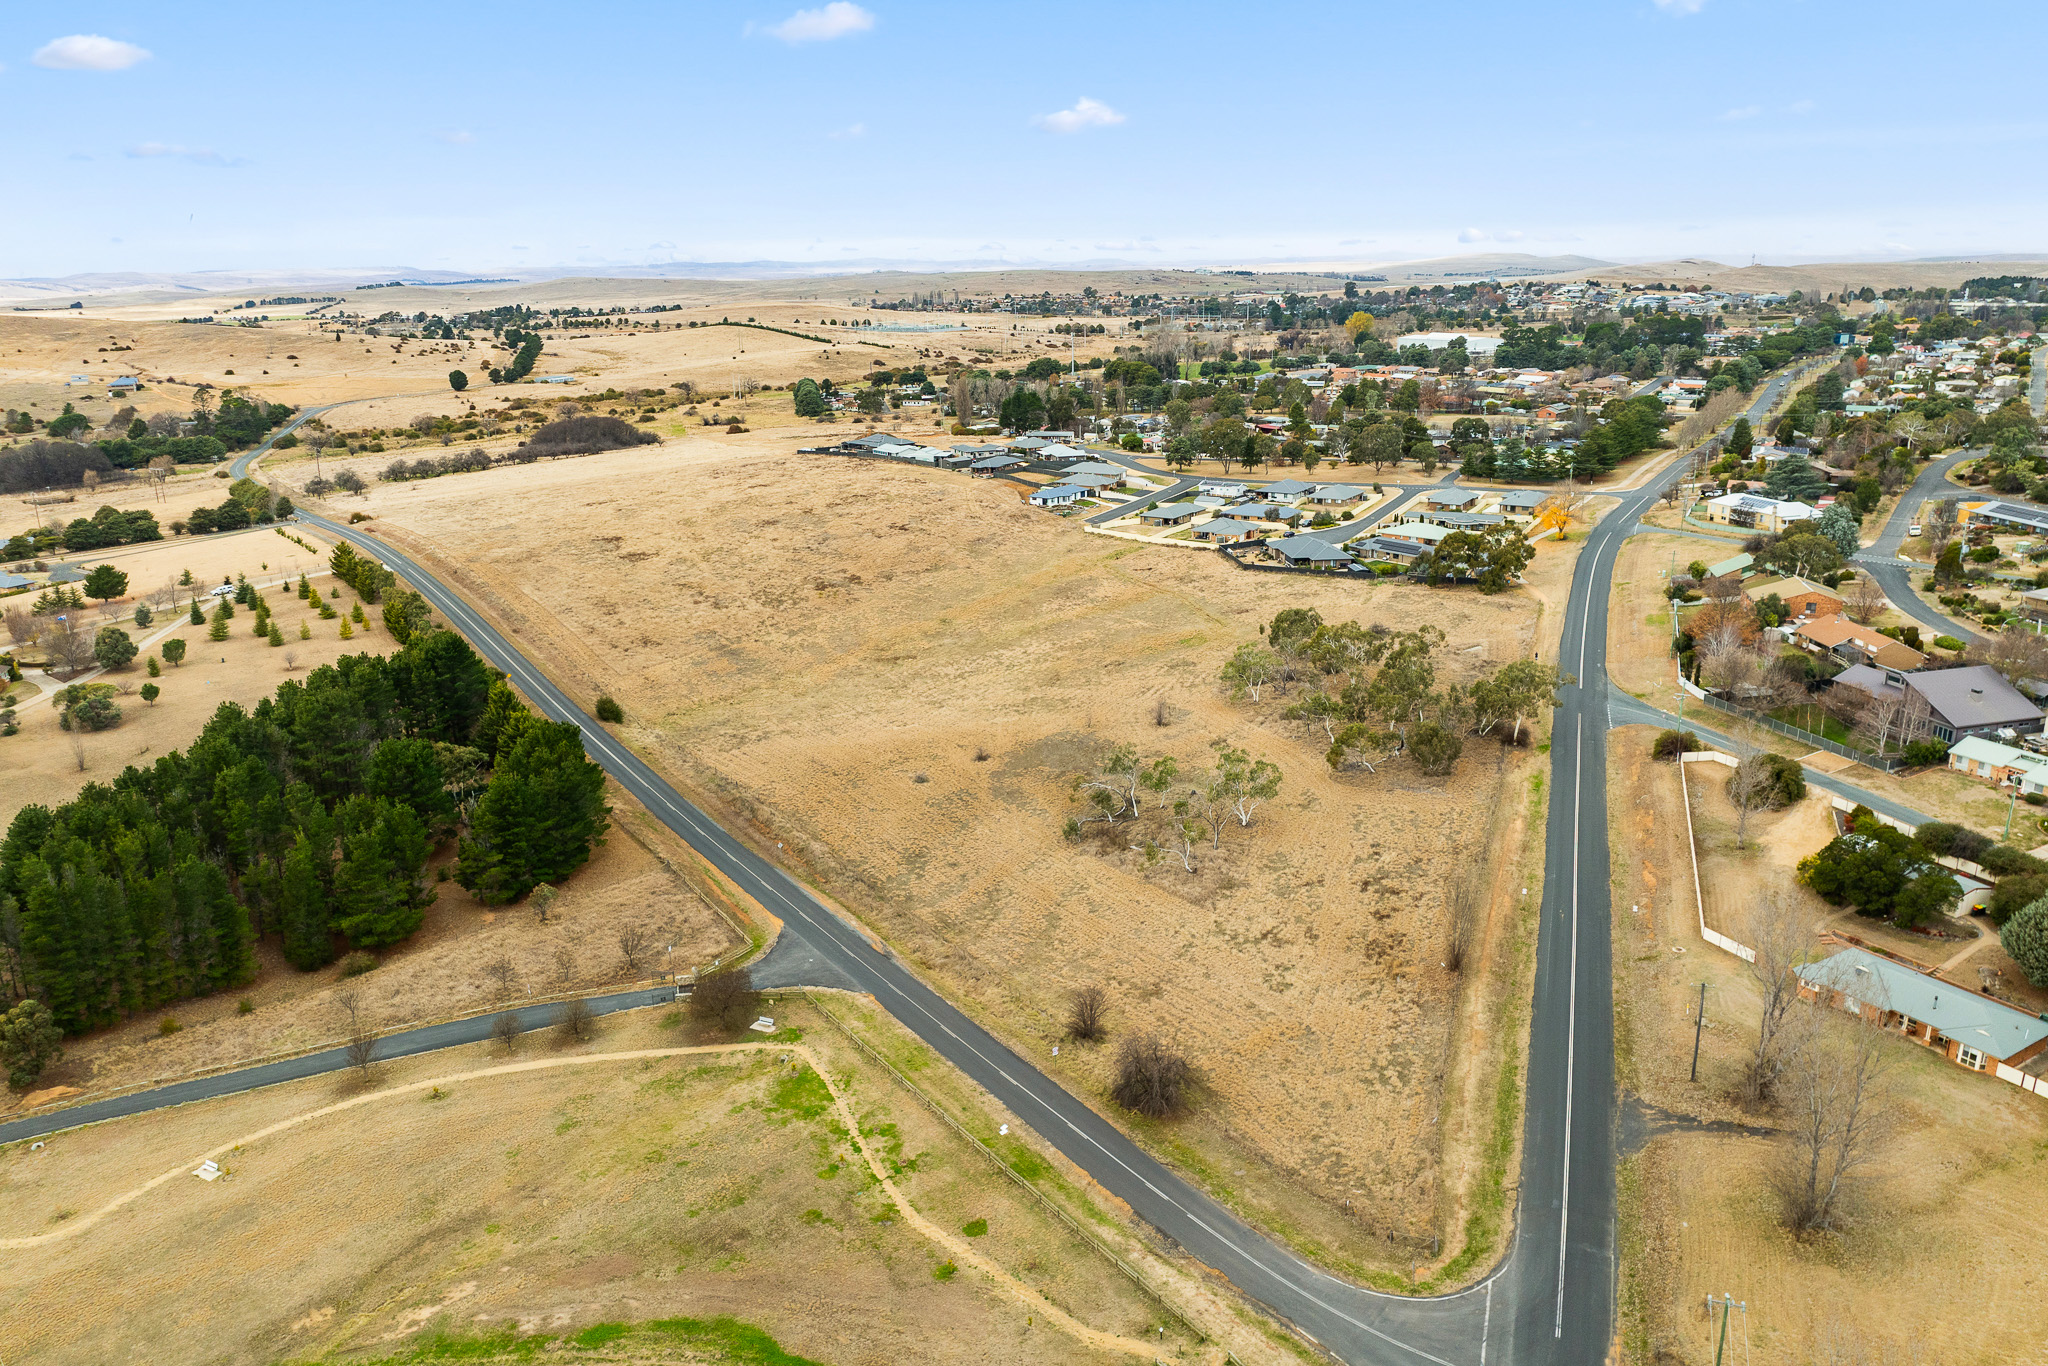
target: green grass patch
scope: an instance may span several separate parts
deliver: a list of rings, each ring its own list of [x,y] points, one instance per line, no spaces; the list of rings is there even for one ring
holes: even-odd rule
[[[577,1348],[595,1348],[602,1347],[628,1336],[632,1329],[622,1323],[600,1323],[585,1329],[570,1338],[570,1342]]]
[[[961,1231],[966,1237],[980,1237],[988,1233],[988,1224],[986,1218],[976,1218],[963,1225]]]
[[[826,1366],[820,1362],[788,1352],[765,1330],[725,1315],[706,1319],[678,1318],[631,1324],[610,1322],[595,1324],[563,1340],[544,1333],[521,1337],[514,1328],[475,1335],[436,1334],[396,1354],[371,1360],[355,1360],[350,1366],[411,1366],[439,1362],[522,1362],[559,1355],[563,1347],[590,1350],[616,1346],[660,1353],[663,1349],[688,1348],[734,1366]],[[287,1366],[319,1366],[340,1361],[340,1357],[298,1359]]]
[[[771,1117],[780,1116],[780,1123],[785,1125],[792,1120],[812,1121],[826,1113],[832,1106],[831,1094],[823,1079],[808,1067],[779,1078],[772,1088],[763,1114]]]
[[[934,1280],[943,1282],[953,1279],[957,1273],[957,1267],[952,1261],[948,1260],[937,1265],[933,1270],[932,1275]]]

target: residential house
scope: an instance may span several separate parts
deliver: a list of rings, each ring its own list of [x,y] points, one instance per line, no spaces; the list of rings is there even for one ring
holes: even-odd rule
[[[1712,522],[1776,534],[1801,521],[1818,518],[1818,510],[1800,502],[1778,500],[1740,491],[1705,500],[1698,505]]]
[[[1718,578],[1733,574],[1745,576],[1752,572],[1754,564],[1754,555],[1744,552],[1710,566],[1708,572],[1709,578]]]
[[[1223,508],[1221,515],[1242,519],[1279,522],[1290,524],[1303,520],[1304,515],[1300,510],[1271,503],[1257,502],[1245,502]]]
[[[1416,522],[1438,526],[1450,531],[1482,531],[1493,526],[1502,525],[1506,519],[1495,514],[1473,512],[1426,510],[1415,515]]]
[[[1856,1014],[1934,1050],[1958,1065],[1978,1071],[2013,1070],[2041,1054],[2048,1045],[2048,1021],[1931,975],[1861,949],[1851,948],[1796,969],[1802,997]]]
[[[1124,467],[1100,461],[1082,460],[1064,466],[1061,472],[1063,476],[1089,475],[1108,476],[1115,482],[1120,482],[1133,472]]]
[[[1225,543],[1262,538],[1269,534],[1267,529],[1256,524],[1227,517],[1217,517],[1194,527],[1191,532],[1192,539]]]
[[[1321,569],[1340,568],[1355,563],[1349,552],[1318,537],[1309,535],[1296,535],[1270,544],[1290,565]]]
[[[7,592],[26,588],[32,585],[33,581],[26,577],[0,570],[0,592]]]
[[[1201,509],[1192,503],[1175,502],[1153,506],[1142,513],[1141,520],[1149,525],[1164,526],[1182,525],[1190,521]]]
[[[1416,542],[1375,535],[1361,538],[1352,542],[1350,547],[1354,554],[1365,561],[1388,562],[1405,565],[1411,563],[1429,548]]]
[[[1318,486],[1314,493],[1310,495],[1310,501],[1319,506],[1337,506],[1358,502],[1366,496],[1365,490],[1359,487],[1343,484],[1328,484]]]
[[[1202,480],[1198,486],[1202,492],[1230,499],[1239,499],[1245,496],[1248,487],[1243,483],[1224,480]]]
[[[981,477],[989,477],[1018,468],[1027,463],[1022,459],[1013,455],[995,455],[973,461],[968,466],[969,473]]]
[[[1950,744],[1969,735],[1996,735],[2005,730],[2017,735],[2041,733],[2043,712],[2014,688],[1992,666],[1980,665],[1908,674],[1860,663],[1835,676],[1834,686],[1853,686],[1883,701],[1918,696],[1929,705],[1933,737]]]
[[[842,450],[858,454],[867,454],[876,453],[880,448],[901,445],[910,444],[907,439],[897,434],[876,432],[844,440],[840,444]]]
[[[1433,548],[1451,533],[1448,529],[1420,521],[1408,521],[1389,528],[1379,529],[1378,536],[1405,541]]]
[[[1061,477],[1061,482],[1094,492],[1098,492],[1104,489],[1116,487],[1120,481],[1119,476],[1098,474],[1078,474],[1071,471]]]
[[[1803,648],[1816,653],[1827,653],[1853,664],[1873,664],[1880,668],[1904,673],[1919,669],[1927,662],[1924,654],[1837,613],[1822,617],[1793,618],[1784,629]]]
[[[107,391],[110,398],[122,397],[133,393],[141,387],[139,379],[132,377],[124,376],[115,378],[107,382]]]
[[[2033,621],[2048,620],[2048,589],[2035,589],[2020,594],[2020,613]]]
[[[1498,512],[1510,516],[1531,516],[1550,495],[1533,490],[1513,490],[1501,496],[1497,504]]]
[[[1055,441],[1040,448],[1036,453],[1036,459],[1047,461],[1077,460],[1086,459],[1086,453],[1082,450],[1070,445]]]
[[[1270,484],[1260,490],[1260,496],[1267,501],[1279,503],[1299,503],[1315,491],[1315,486],[1298,480],[1289,479]]]
[[[1062,507],[1069,506],[1088,495],[1088,491],[1076,486],[1063,484],[1041,488],[1031,494],[1029,500],[1032,505],[1040,507]]]
[[[1425,505],[1432,509],[1448,511],[1470,511],[1476,508],[1482,495],[1476,490],[1453,488],[1433,489],[1426,497]]]
[[[2048,511],[1995,500],[1970,509],[1968,515],[1969,524],[1990,526],[2002,530],[2013,530],[2034,533],[2048,533]]]
[[[1786,605],[1789,613],[1788,621],[1794,622],[1807,618],[1821,618],[1841,614],[1845,605],[1841,598],[1794,575],[1767,590],[1776,593]]]
[[[1974,777],[1987,779],[2001,786],[2011,786],[2026,794],[2048,791],[2048,756],[2002,744],[1981,736],[1966,736],[1952,747],[1948,756],[1948,767]]]

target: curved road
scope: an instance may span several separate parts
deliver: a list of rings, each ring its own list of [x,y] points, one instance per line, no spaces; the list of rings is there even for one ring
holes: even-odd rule
[[[1261,1235],[1150,1155],[1039,1068],[949,1005],[890,952],[824,906],[802,884],[715,824],[588,716],[483,619],[421,566],[362,532],[306,512],[299,518],[378,557],[416,588],[546,715],[581,727],[588,753],[696,851],[785,924],[784,937],[824,971],[872,994],[905,1025],[1147,1221],[1345,1362],[1486,1366],[1487,1362],[1581,1366],[1606,1359],[1612,1341],[1615,1279],[1614,1091],[1605,766],[1608,691],[1604,670],[1609,582],[1616,550],[1682,465],[1675,463],[1591,529],[1575,568],[1559,663],[1581,681],[1564,692],[1555,722],[1518,1216],[1513,1249],[1488,1279],[1455,1295],[1426,1300],[1379,1294],[1335,1278]],[[333,1054],[318,1054],[0,1125],[0,1142],[304,1075],[337,1066]],[[485,1037],[487,1018],[416,1030],[384,1041],[392,1055]],[[1751,415],[1767,411],[1794,377],[1787,374],[1760,391]],[[663,994],[641,990],[605,999],[611,1009],[633,1008]],[[236,461],[239,475],[270,443]]]

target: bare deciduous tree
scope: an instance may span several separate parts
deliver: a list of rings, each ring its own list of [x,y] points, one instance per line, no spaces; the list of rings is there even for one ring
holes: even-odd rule
[[[375,1061],[376,1034],[367,1028],[355,1027],[352,1032],[345,1047],[345,1054],[348,1065],[356,1069],[363,1078],[368,1078],[371,1065]]]
[[[1477,913],[1478,899],[1469,884],[1461,880],[1452,885],[1446,901],[1447,924],[1445,968],[1454,974],[1462,972],[1475,928],[1473,923]]]
[[[1190,1102],[1197,1079],[1192,1063],[1160,1042],[1154,1035],[1128,1037],[1120,1047],[1111,1095],[1118,1105],[1152,1119],[1166,1119],[1183,1113]]]
[[[1761,1009],[1757,1041],[1743,1077],[1742,1088],[1746,1101],[1754,1106],[1772,1101],[1783,1062],[1779,1043],[1788,1013],[1798,1000],[1799,980],[1795,971],[1812,957],[1816,943],[1811,915],[1782,894],[1770,891],[1750,911],[1747,938],[1756,956],[1747,969],[1758,987]]]
[[[571,947],[565,945],[556,947],[553,955],[558,985],[567,986],[576,978],[578,967],[577,959]]]
[[[1845,612],[1857,623],[1870,625],[1889,605],[1883,590],[1870,573],[1862,572],[1857,577],[1844,599]]]
[[[759,1015],[760,993],[752,986],[750,970],[742,964],[704,974],[694,983],[689,1000],[689,1011],[693,1018],[710,1027],[735,1034],[745,1028]]]
[[[49,660],[53,671],[60,671],[68,676],[83,670],[93,662],[93,635],[88,631],[76,629],[71,622],[55,623],[41,633],[40,642]]]
[[[650,937],[642,925],[628,923],[617,932],[617,944],[626,968],[630,971],[638,971],[641,960],[646,954],[650,946]]]
[[[1746,848],[1746,828],[1750,813],[1772,805],[1778,781],[1776,772],[1762,753],[1754,753],[1743,758],[1727,780],[1726,789],[1728,798],[1738,813],[1738,849]]]
[[[1934,554],[1937,558],[1957,533],[1958,520],[1956,499],[1939,499],[1932,502],[1926,513],[1923,532]]]
[[[587,1001],[579,996],[560,1003],[555,1014],[555,1025],[559,1036],[566,1040],[581,1040],[587,1037],[593,1028],[593,1016]]]
[[[1097,1042],[1106,1036],[1106,1024],[1107,994],[1100,986],[1091,985],[1076,990],[1072,995],[1066,1026],[1070,1036],[1083,1042]]]
[[[1889,1054],[1892,1044],[1875,1020],[1824,1007],[1790,1015],[1791,1027],[1781,1030],[1783,1064],[1777,1085],[1788,1138],[1772,1176],[1785,1224],[1800,1235],[1837,1228],[1855,1175],[1874,1161],[1890,1120]]]
[[[501,954],[484,968],[485,976],[496,983],[500,996],[508,996],[516,994],[518,987],[517,970],[507,955]]]

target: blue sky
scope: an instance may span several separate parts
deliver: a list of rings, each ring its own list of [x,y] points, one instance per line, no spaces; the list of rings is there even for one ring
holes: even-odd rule
[[[696,260],[1100,259],[1218,264],[1291,258],[1371,261],[1489,250],[1770,261],[2048,250],[2047,121],[2024,73],[2048,32],[2042,5],[1989,0],[1939,12],[1891,0],[1574,0],[1400,4],[942,5],[891,0],[669,4],[213,3],[11,4],[0,17],[0,170],[16,193],[0,243],[0,274],[397,265],[464,270]]]

